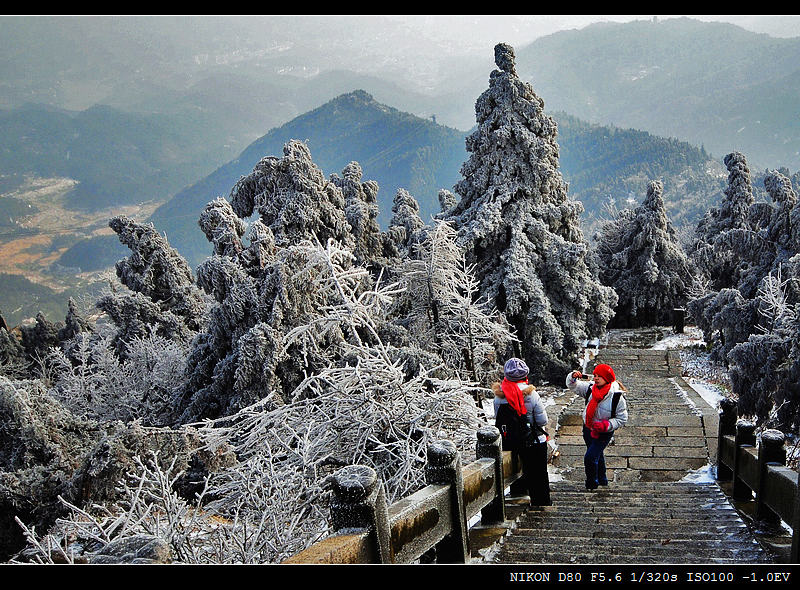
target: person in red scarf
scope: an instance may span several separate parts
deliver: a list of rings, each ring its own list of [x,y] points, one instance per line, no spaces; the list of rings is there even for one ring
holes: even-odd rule
[[[586,479],[586,490],[593,490],[600,486],[608,486],[604,451],[612,439],[614,431],[625,425],[628,419],[627,405],[623,393],[626,389],[617,380],[612,368],[606,364],[600,364],[595,367],[592,382],[581,380],[582,375],[581,371],[574,371],[567,375],[566,386],[581,395],[586,403],[583,415],[583,436],[587,449],[584,459]]]
[[[503,439],[503,449],[512,451],[513,455],[522,461],[523,477],[511,484],[511,495],[524,495],[527,491],[532,506],[551,505],[547,464],[547,435],[544,428],[549,421],[543,404],[533,385],[528,384],[527,378],[529,371],[524,361],[513,357],[504,364],[504,378],[502,383],[493,383],[492,388],[496,395],[494,404],[496,421],[495,425],[501,432]]]

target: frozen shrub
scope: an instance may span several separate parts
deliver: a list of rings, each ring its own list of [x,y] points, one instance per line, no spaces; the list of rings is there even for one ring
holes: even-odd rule
[[[178,389],[184,384],[187,352],[187,345],[179,341],[161,337],[155,333],[155,326],[151,326],[151,332],[134,336],[126,342],[126,353],[123,358],[114,353],[113,334],[107,332],[91,337],[86,333],[79,333],[69,343],[68,354],[57,348],[52,349],[46,359],[52,382],[49,393],[77,416],[103,421],[116,420],[127,422],[138,419],[147,425],[168,425],[174,418],[174,405]]]
[[[478,285],[472,274],[472,268],[466,264],[463,250],[456,243],[456,231],[445,221],[436,221],[434,227],[417,246],[414,257],[406,260],[400,268],[399,277],[406,290],[399,299],[407,304],[407,324],[419,345],[438,354],[451,376],[466,376],[487,388],[496,375],[497,368],[511,353],[514,338],[504,317],[489,306],[485,299],[479,298]]]

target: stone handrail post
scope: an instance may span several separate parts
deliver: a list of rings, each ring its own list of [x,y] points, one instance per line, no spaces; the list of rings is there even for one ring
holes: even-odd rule
[[[759,478],[756,493],[756,518],[767,521],[777,523],[781,518],[765,505],[763,500],[765,491],[768,467],[770,464],[784,466],[786,462],[786,451],[784,447],[785,436],[781,431],[769,429],[761,433],[760,444],[758,450]]]
[[[719,481],[727,481],[731,479],[733,475],[732,471],[729,466],[725,465],[722,456],[724,447],[723,440],[726,435],[735,435],[736,431],[737,413],[737,407],[736,402],[727,398],[723,398],[720,402],[718,435],[717,456],[717,470],[716,479]]]
[[[495,426],[487,426],[477,430],[477,440],[476,455],[478,459],[489,458],[494,460],[495,500],[481,510],[481,524],[497,524],[505,521],[504,485],[502,445],[500,432]]]
[[[427,463],[425,467],[425,476],[427,485],[449,485],[450,489],[452,529],[450,533],[436,545],[436,557],[438,563],[467,563],[470,556],[469,541],[464,494],[463,476],[460,455],[454,443],[447,440],[440,440],[429,444],[427,451]]]
[[[360,528],[369,529],[374,551],[381,563],[393,563],[394,559],[391,542],[391,532],[389,524],[388,509],[383,483],[372,468],[365,466],[353,465],[342,468],[333,475],[333,498],[331,502],[331,527],[338,532],[343,529]]]
[[[734,499],[746,501],[752,500],[752,489],[744,482],[740,476],[740,456],[744,449],[755,447],[756,443],[756,434],[755,436],[756,425],[752,422],[745,420],[738,420],[736,426],[733,473],[733,487],[732,494]]]
[[[673,308],[673,329],[676,334],[683,334],[684,332],[686,313],[686,308]]]

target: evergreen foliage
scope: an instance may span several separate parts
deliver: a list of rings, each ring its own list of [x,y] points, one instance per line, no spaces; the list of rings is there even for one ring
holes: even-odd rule
[[[611,288],[602,286],[587,264],[589,249],[580,228],[579,216],[583,209],[580,203],[570,200],[558,167],[557,126],[553,119],[544,113],[544,103],[527,83],[520,80],[515,71],[513,49],[504,43],[495,46],[495,61],[499,68],[491,73],[489,87],[476,102],[477,129],[467,138],[467,150],[471,154],[461,171],[463,178],[454,187],[461,199],[448,215],[459,232],[460,243],[467,249],[467,261],[474,265],[481,292],[505,315],[520,339],[522,354],[531,368],[531,379],[560,379],[584,340],[602,334],[613,312],[616,296]]]
[[[800,220],[796,194],[788,177],[777,171],[768,172],[763,181],[772,203],[753,203],[748,170],[743,156],[734,152],[725,159],[731,173],[725,199],[719,209],[710,211],[698,227],[696,248],[693,255],[700,263],[713,290],[689,302],[689,309],[712,347],[712,357],[728,365],[733,389],[737,396],[740,413],[757,417],[760,422],[787,430],[796,428],[800,417],[800,393],[795,381],[800,374],[797,320],[800,302]]]
[[[633,327],[668,324],[672,317],[672,310],[685,304],[687,295],[693,284],[693,275],[686,256],[677,241],[676,233],[667,217],[663,199],[663,184],[659,181],[652,181],[648,187],[647,195],[643,203],[633,211],[624,210],[614,219],[608,222],[596,236],[601,281],[615,290],[619,298],[613,323],[616,327]]]

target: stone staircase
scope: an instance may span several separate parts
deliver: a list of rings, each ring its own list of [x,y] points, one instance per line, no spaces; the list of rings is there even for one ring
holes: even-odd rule
[[[618,378],[629,390],[626,394],[630,417],[628,424],[617,433],[605,453],[609,479],[617,482],[630,481],[678,481],[690,470],[698,469],[710,463],[706,427],[701,407],[706,402],[694,403],[688,395],[693,391],[680,377],[678,355],[673,351],[638,349],[603,349],[596,360],[612,365]],[[582,437],[582,411],[585,403],[579,395],[562,413],[556,439],[558,452],[553,461],[565,478],[577,481],[584,478],[582,459],[586,447]]]
[[[527,510],[508,534],[492,561],[504,563],[768,563],[773,560],[757,541],[716,484],[697,484],[673,482],[632,482],[587,493],[581,483],[563,481],[553,485],[553,506]]]
[[[771,563],[774,559],[759,543],[716,483],[692,483],[686,474],[707,466],[716,452],[716,413],[680,377],[679,355],[674,351],[622,348],[602,348],[594,362],[611,364],[619,380],[628,387],[629,423],[617,433],[605,453],[610,485],[588,493],[584,488],[583,456],[586,449],[581,434],[581,414],[585,402],[578,396],[567,403],[561,413],[555,441],[559,447],[552,461],[562,479],[551,483],[553,506],[514,512],[516,521],[501,543],[485,556],[488,563]]]

